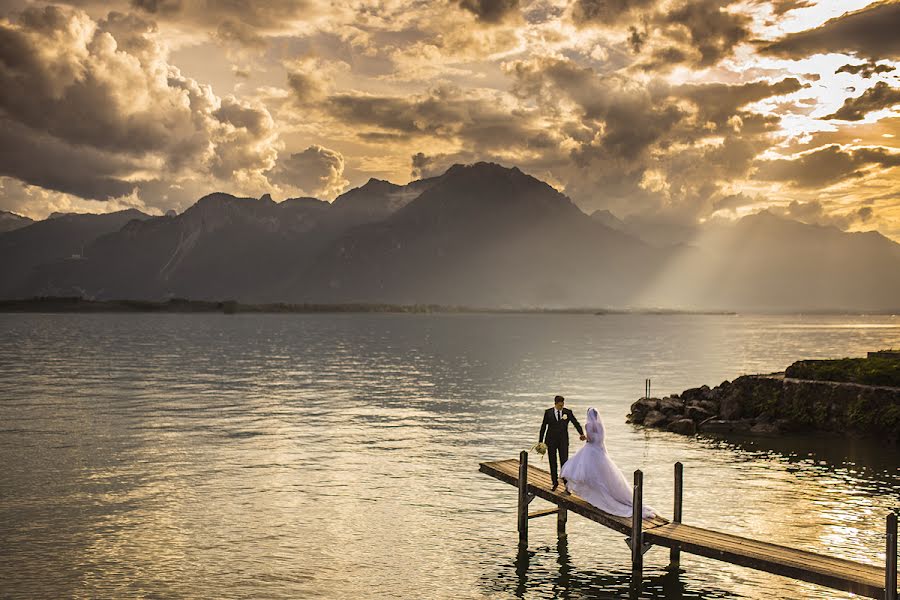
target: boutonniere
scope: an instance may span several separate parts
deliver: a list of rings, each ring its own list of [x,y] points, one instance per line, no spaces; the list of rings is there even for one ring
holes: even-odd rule
[[[567,420],[568,418],[567,414],[564,413],[562,416],[563,421],[564,420]]]

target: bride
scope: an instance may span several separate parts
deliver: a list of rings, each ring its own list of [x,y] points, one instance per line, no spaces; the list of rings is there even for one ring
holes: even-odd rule
[[[605,434],[603,424],[596,409],[591,407],[587,412],[587,421],[585,428],[587,440],[584,446],[570,459],[563,465],[560,474],[569,489],[598,509],[611,514],[623,517],[632,517],[633,489],[621,471],[608,454],[604,440]],[[651,518],[657,513],[651,508],[643,505],[643,518]]]

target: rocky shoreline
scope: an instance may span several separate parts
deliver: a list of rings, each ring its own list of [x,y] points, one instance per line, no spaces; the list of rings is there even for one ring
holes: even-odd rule
[[[900,430],[900,387],[874,386],[849,383],[786,378],[782,372],[764,375],[746,375],[711,388],[706,385],[662,398],[642,398],[633,404],[627,421],[646,427],[666,430],[684,435],[705,434],[723,434],[778,435],[783,433],[822,432],[859,436],[874,436],[897,443]]]

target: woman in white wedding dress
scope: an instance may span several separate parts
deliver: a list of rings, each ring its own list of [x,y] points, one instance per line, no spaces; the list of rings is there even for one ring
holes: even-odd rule
[[[587,412],[585,431],[587,438],[585,445],[563,465],[560,474],[569,489],[598,509],[611,514],[624,517],[632,517],[633,489],[621,471],[608,454],[604,441],[605,433],[603,424],[596,409],[591,407]],[[643,506],[643,518],[650,518],[656,515],[652,508]]]

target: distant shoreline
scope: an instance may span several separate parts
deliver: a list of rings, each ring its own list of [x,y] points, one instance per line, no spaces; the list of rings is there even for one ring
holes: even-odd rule
[[[0,313],[198,313],[301,314],[330,313],[449,314],[545,314],[598,315],[689,315],[712,316],[759,315],[812,316],[885,316],[900,315],[900,308],[893,310],[852,311],[848,310],[781,310],[761,311],[697,310],[654,308],[602,308],[480,307],[432,304],[346,303],[242,303],[234,301],[209,301],[175,298],[164,301],[136,300],[91,300],[74,297],[35,297],[26,299],[0,300]]]
[[[555,314],[601,315],[633,314],[654,315],[737,315],[732,311],[697,311],[670,309],[549,308],[492,308],[428,304],[403,305],[399,304],[365,303],[243,303],[232,301],[208,301],[181,299],[173,299],[164,301],[128,300],[88,300],[75,297],[39,297],[30,299],[0,300],[0,313],[213,313],[236,314],[241,313],[274,314],[351,313],[450,314]]]

